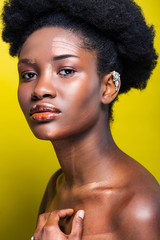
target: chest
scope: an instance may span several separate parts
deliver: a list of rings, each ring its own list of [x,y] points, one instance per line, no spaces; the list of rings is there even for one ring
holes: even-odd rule
[[[78,189],[78,191],[74,191],[69,192],[64,189],[56,194],[54,198],[47,207],[46,212],[52,211],[56,209],[60,209],[73,208],[76,212],[81,209],[85,210],[84,229],[83,233],[84,239],[112,239],[119,240],[120,238],[115,237],[120,227],[121,223],[121,214],[123,209],[127,203],[128,197],[123,190],[118,190],[98,188],[90,189]],[[70,218],[66,218],[61,220],[59,224],[61,228],[64,233],[69,234],[72,227],[72,223],[74,215]]]

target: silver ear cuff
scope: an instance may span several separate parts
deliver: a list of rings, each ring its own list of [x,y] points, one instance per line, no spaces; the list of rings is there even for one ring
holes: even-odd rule
[[[120,74],[118,72],[114,71],[112,73],[111,71],[113,78],[113,80],[115,84],[115,90],[118,91],[118,89],[120,81]]]

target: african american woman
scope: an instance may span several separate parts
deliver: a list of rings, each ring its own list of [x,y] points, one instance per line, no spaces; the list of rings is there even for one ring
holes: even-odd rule
[[[154,177],[141,165],[118,148],[112,137],[110,129],[110,122],[112,118],[112,107],[119,94],[128,92],[131,88],[144,89],[151,74],[157,63],[157,55],[153,46],[154,34],[154,28],[147,25],[140,8],[131,0],[34,0],[10,0],[5,3],[3,11],[3,31],[2,36],[4,41],[10,43],[10,54],[18,57],[19,84],[18,91],[18,97],[21,108],[32,131],[37,138],[51,141],[57,155],[61,168],[51,178],[47,186],[39,211],[39,218],[35,232],[32,239],[39,240],[60,240],[64,239],[77,240],[160,240],[160,187]]]

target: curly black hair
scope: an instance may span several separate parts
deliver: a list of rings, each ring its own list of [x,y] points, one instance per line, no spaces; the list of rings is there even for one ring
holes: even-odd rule
[[[121,76],[121,86],[120,93],[128,92],[131,88],[144,89],[151,74],[156,65],[158,57],[154,48],[153,43],[155,34],[153,25],[149,26],[147,25],[140,7],[132,0],[22,0],[10,0],[5,2],[2,15],[3,25],[2,39],[10,44],[10,54],[13,56],[17,56],[23,44],[29,35],[36,30],[45,26],[58,26],[78,33],[82,38],[85,48],[97,51],[98,72],[101,76],[114,70],[120,72]],[[110,106],[110,118],[111,116],[111,112],[113,102]]]

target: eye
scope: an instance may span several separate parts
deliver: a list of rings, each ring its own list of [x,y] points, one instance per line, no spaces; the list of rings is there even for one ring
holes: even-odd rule
[[[72,77],[76,71],[72,69],[63,69],[59,71],[58,74],[62,77],[67,77],[65,78],[69,77]]]
[[[22,78],[23,80],[27,80],[36,79],[37,75],[37,74],[33,72],[28,72],[30,73],[26,73],[22,74]]]

